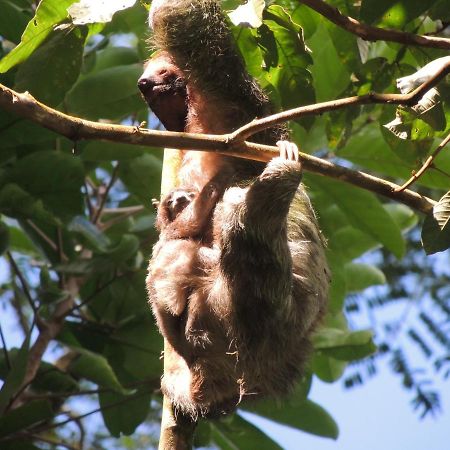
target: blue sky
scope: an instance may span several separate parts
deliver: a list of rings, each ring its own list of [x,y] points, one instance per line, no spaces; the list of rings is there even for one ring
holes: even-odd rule
[[[436,381],[436,386],[441,395],[442,405],[442,413],[435,418],[430,416],[421,421],[418,414],[413,412],[410,403],[411,393],[402,389],[400,379],[392,374],[385,364],[381,364],[379,373],[364,385],[350,390],[344,390],[341,383],[327,384],[316,379],[313,385],[310,398],[325,408],[334,418],[339,425],[340,435],[337,441],[314,436],[283,426],[274,425],[268,421],[253,417],[251,421],[261,428],[287,450],[410,450],[445,450],[449,448],[450,434],[449,412],[450,404],[450,391],[448,383]]]
[[[350,390],[344,390],[341,383],[327,384],[316,379],[313,385],[310,398],[325,408],[334,418],[339,425],[340,435],[337,441],[317,437],[282,426],[274,425],[268,421],[253,417],[252,422],[261,428],[287,450],[418,450],[446,450],[450,448],[450,423],[449,419],[450,393],[448,383],[436,381],[436,387],[440,391],[442,403],[442,413],[435,418],[430,417],[420,420],[419,415],[413,412],[410,404],[411,393],[402,389],[399,378],[394,376],[386,366],[381,364],[379,373],[364,385]]]

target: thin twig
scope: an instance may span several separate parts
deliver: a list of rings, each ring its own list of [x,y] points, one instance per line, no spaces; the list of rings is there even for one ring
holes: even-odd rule
[[[423,36],[397,30],[380,28],[364,24],[353,18],[342,14],[338,9],[329,5],[324,0],[301,0],[298,2],[306,5],[320,14],[338,26],[355,35],[367,41],[387,41],[400,43],[406,45],[420,46],[432,48],[450,49],[450,39],[435,37]]]
[[[101,407],[80,415],[71,417],[69,419],[59,422],[53,423],[43,428],[38,429],[38,432],[41,432],[60,427],[74,421],[77,421],[99,412],[114,408],[137,398],[144,394],[148,393],[153,392],[154,388],[148,390],[127,396],[121,400]]]
[[[30,219],[25,220],[36,232],[55,252],[55,253],[59,253],[58,245]],[[66,255],[65,255],[63,251],[61,251],[61,258],[63,261],[67,261],[68,259]]]
[[[103,223],[101,227],[102,230],[104,231],[129,217],[134,215],[144,210],[145,208],[141,206],[137,206],[139,207],[130,207],[128,212],[125,213],[119,216],[115,217],[108,221]]]
[[[1,322],[0,325],[0,336],[2,344],[2,348],[6,364],[8,371],[11,369],[11,365],[9,357],[9,354],[4,336],[1,325]]]
[[[13,271],[19,279],[24,293],[27,300],[35,316],[38,314],[38,309],[35,304],[29,290],[27,283],[15,261],[10,251],[7,251],[6,254],[13,270]]]
[[[60,441],[52,440],[53,439],[43,437],[37,434],[29,433],[23,433],[23,436],[29,437],[29,438],[49,444],[55,446],[67,448],[69,450],[80,450],[79,448],[71,444]]]
[[[92,220],[93,214],[93,208],[89,194],[88,185],[85,179],[84,185],[85,191],[86,191],[85,196],[86,205],[88,210],[88,216],[90,220]]]
[[[412,174],[411,178],[407,181],[401,186],[396,188],[394,192],[399,192],[403,191],[420,178],[425,172],[432,164],[435,159],[442,150],[448,143],[450,140],[450,133],[439,145],[433,153],[427,158],[425,162],[420,169],[416,172]]]
[[[141,205],[136,205],[138,206],[121,207],[115,208],[104,208],[103,211],[104,214],[135,214],[143,211],[147,208]]]
[[[128,274],[128,272],[124,272],[124,273],[119,275],[115,274],[111,279],[101,286],[94,291],[87,299],[80,303],[72,307],[68,313],[69,314],[71,314],[76,311],[87,305],[89,303],[102,291],[116,281],[124,276]]]
[[[100,204],[94,216],[92,223],[96,225],[101,215],[106,202],[107,198],[112,187],[117,179],[119,164],[116,164],[111,175],[111,177],[107,186],[104,192],[101,196]]]

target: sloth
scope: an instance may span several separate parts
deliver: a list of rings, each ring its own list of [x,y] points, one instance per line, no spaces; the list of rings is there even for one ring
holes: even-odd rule
[[[160,237],[154,247],[146,282],[151,306],[160,330],[173,349],[165,354],[165,371],[162,381],[162,391],[170,400],[177,411],[193,418],[215,416],[233,411],[241,400],[259,396],[280,396],[288,393],[305,368],[311,349],[310,336],[325,313],[330,279],[322,237],[312,207],[301,183],[301,172],[297,147],[284,141],[288,136],[285,126],[276,126],[252,136],[252,141],[272,145],[280,141],[280,156],[267,164],[224,156],[214,152],[181,151],[182,161],[175,189],[163,198],[158,208],[157,221]],[[153,0],[149,20],[153,33],[153,43],[157,51],[147,64],[137,84],[145,100],[167,130],[215,134],[228,133],[256,118],[271,114],[273,109],[268,97],[246,70],[217,0]]]
[[[293,143],[279,142],[281,156],[269,162],[263,172],[247,187],[229,187],[222,196],[221,182],[211,181],[200,192],[194,188],[178,188],[168,194],[159,205],[158,224],[161,234],[150,261],[147,281],[150,303],[160,329],[175,351],[166,367],[161,388],[177,410],[194,418],[199,416],[212,417],[234,410],[244,397],[265,395],[278,396],[288,393],[303,371],[311,349],[310,336],[325,311],[329,277],[322,241],[311,205],[301,185],[301,167],[298,161],[298,149]],[[197,211],[201,216],[194,220]],[[210,223],[211,233],[206,231]]]

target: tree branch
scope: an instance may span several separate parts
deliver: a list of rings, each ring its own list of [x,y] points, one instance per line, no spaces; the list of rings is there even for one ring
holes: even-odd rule
[[[10,263],[12,269],[15,274],[19,279],[25,296],[34,314],[36,317],[38,313],[37,308],[31,295],[26,281],[18,266],[13,257],[10,251],[7,251],[6,254]]]
[[[285,111],[260,119],[255,120],[241,127],[229,135],[229,143],[235,143],[243,141],[254,134],[277,124],[302,117],[313,115],[317,115],[351,106],[371,104],[392,104],[410,106],[414,106],[423,96],[427,92],[441,81],[450,71],[450,60],[440,67],[436,73],[425,82],[408,94],[382,94],[373,92],[360,96],[356,96],[304,106]]]
[[[69,296],[63,301],[59,303],[52,317],[49,321],[39,324],[39,334],[34,344],[30,349],[28,357],[26,372],[21,389],[31,383],[34,379],[39,368],[43,356],[51,340],[55,339],[61,330],[66,316],[72,309],[78,290],[78,286],[75,277],[71,277],[67,280],[65,288],[69,291]]]
[[[354,105],[382,103],[412,105],[450,72],[450,62],[441,68],[433,77],[409,94],[384,94],[372,93],[362,96],[351,97],[297,108],[254,121],[230,134],[214,135],[147,130],[135,127],[93,122],[70,116],[55,110],[37,101],[28,93],[20,94],[0,84],[0,107],[31,120],[72,140],[97,139],[131,144],[217,152],[222,154],[262,161],[268,161],[279,153],[277,147],[242,141],[253,134],[276,124],[300,117],[327,112]],[[411,191],[395,192],[398,185],[361,172],[346,168],[301,152],[300,157],[305,170],[343,181],[403,203],[423,213],[428,213],[436,202]]]
[[[367,41],[376,41],[380,40],[400,43],[401,44],[443,49],[450,50],[450,39],[427,36],[423,36],[397,30],[380,28],[364,24],[353,18],[342,14],[338,9],[329,5],[324,0],[300,0],[299,3],[303,3],[329,20],[338,26],[353,34]]]

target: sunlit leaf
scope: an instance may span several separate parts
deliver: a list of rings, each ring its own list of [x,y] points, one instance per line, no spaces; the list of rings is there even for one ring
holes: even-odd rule
[[[34,18],[30,20],[22,36],[21,41],[17,46],[0,61],[0,73],[6,72],[13,67],[27,59],[33,52],[46,38],[55,27],[55,26],[68,17],[67,8],[76,0],[43,0],[39,2]]]
[[[81,0],[69,6],[68,11],[75,25],[80,25],[99,22],[102,23],[111,21],[113,16],[116,12],[130,7],[135,4],[136,0]]]

